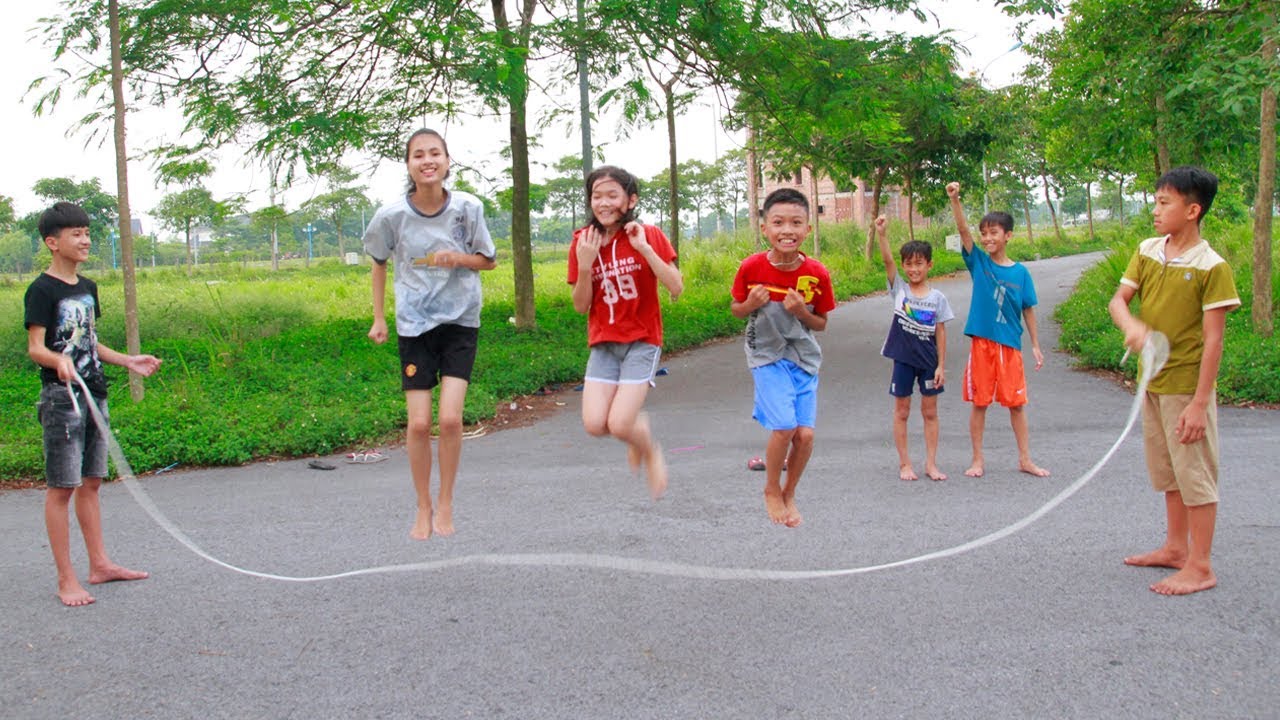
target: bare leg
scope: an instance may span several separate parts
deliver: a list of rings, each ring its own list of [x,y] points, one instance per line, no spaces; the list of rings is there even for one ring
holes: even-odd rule
[[[930,479],[936,481],[946,480],[947,476],[937,467],[936,458],[939,436],[939,421],[937,409],[938,399],[936,395],[922,396],[921,406],[926,450],[926,476]]]
[[[788,517],[781,480],[782,466],[789,450],[796,430],[776,430],[771,432],[766,447],[766,481],[764,491],[764,497],[767,513],[774,524],[785,524]]]
[[[973,404],[970,419],[970,430],[973,455],[971,464],[964,474],[969,477],[980,478],[984,473],[984,467],[983,444],[987,406],[980,406]]]
[[[1051,474],[1047,469],[1041,468],[1032,461],[1029,449],[1029,433],[1025,410],[1025,406],[1010,407],[1010,420],[1017,444],[1019,456],[1019,471],[1038,477],[1047,477]]]
[[[416,498],[416,515],[409,537],[418,540],[426,540],[432,535],[432,503],[430,491],[431,463],[431,429],[432,423],[431,390],[407,390],[406,395],[408,422],[406,432],[406,447]]]
[[[660,446],[653,438],[648,417],[642,410],[649,388],[647,383],[618,385],[607,416],[608,432],[628,445],[628,460],[637,456],[646,467],[646,478],[651,496],[656,499],[662,496],[667,486],[667,476],[665,462]]]
[[[783,500],[787,515],[783,523],[789,527],[797,527],[802,523],[803,519],[795,503],[795,495],[799,480],[811,456],[814,442],[814,429],[807,427],[797,427],[790,443],[790,449],[786,462],[787,481],[782,490]]]
[[[1151,586],[1152,591],[1166,595],[1185,595],[1216,587],[1216,577],[1211,567],[1210,560],[1212,541],[1215,529],[1217,503],[1186,507],[1190,537],[1189,553],[1183,567],[1175,573]]]
[[[463,424],[463,408],[468,381],[456,377],[442,376],[440,387],[439,428],[440,433],[437,451],[439,467],[440,488],[432,519],[433,530],[443,536],[451,536],[454,532],[452,513],[452,497],[461,456]]]
[[[70,523],[68,514],[70,501],[74,490],[70,488],[48,488],[46,492],[45,511],[45,522],[57,573],[58,595],[63,604],[69,606],[83,606],[94,602],[95,598],[85,590],[76,576],[70,557]]]
[[[100,495],[101,478],[85,477],[82,481],[82,486],[73,493],[77,518],[84,539],[89,560],[89,583],[96,584],[117,581],[128,581],[149,578],[149,573],[122,567],[111,561],[105,549],[101,520]]]
[[[1165,492],[1167,531],[1165,542],[1160,548],[1144,554],[1125,557],[1123,562],[1128,565],[1147,567],[1164,567],[1180,569],[1186,564],[1188,553],[1188,541],[1189,531],[1187,510],[1178,491]]]
[[[908,439],[908,422],[910,413],[911,397],[894,397],[894,410],[893,433],[895,444],[899,457],[899,479],[906,481],[913,481],[918,479],[910,461]]]

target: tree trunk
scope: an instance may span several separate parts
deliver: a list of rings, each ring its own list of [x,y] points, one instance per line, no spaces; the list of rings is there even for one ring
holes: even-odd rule
[[[911,173],[904,178],[904,192],[906,193],[908,201],[908,237],[909,241],[914,241],[913,212],[914,214],[914,201],[911,178]]]
[[[108,6],[114,124],[114,139],[116,162],[118,217],[122,261],[125,304],[126,349],[128,354],[133,355],[140,353],[140,335],[131,215],[129,206],[126,137],[126,110],[123,92],[123,75],[119,10],[118,0],[110,0]],[[129,375],[130,395],[136,403],[144,398],[143,377],[131,371]]]
[[[344,245],[340,213],[335,212],[334,217],[334,222],[340,261],[341,261],[345,254],[345,249]]]
[[[531,239],[529,154],[527,128],[528,81],[526,58],[529,44],[529,26],[535,6],[534,0],[521,0],[521,30],[518,36],[511,33],[504,0],[491,0],[495,23],[507,47],[520,52],[509,52],[511,92],[509,96],[509,117],[512,163],[513,192],[512,197],[512,241],[516,328],[531,329],[536,325],[536,317]]]
[[[1155,126],[1156,144],[1156,168],[1158,177],[1169,171],[1171,164],[1167,133],[1167,128],[1165,118],[1168,111],[1167,104],[1163,92],[1157,91],[1155,100],[1156,116]]]
[[[669,186],[669,204],[670,240],[677,255],[677,263],[679,258],[680,227],[679,222],[679,182],[677,164],[677,141],[675,123],[674,77],[670,82],[662,85],[664,95],[668,142]],[[700,217],[695,217],[695,222],[700,239]]]
[[[1093,209],[1091,193],[1091,181],[1086,183],[1085,187],[1086,193],[1087,216],[1088,220],[1089,236],[1091,241],[1095,239],[1094,224]]]
[[[581,148],[584,180],[593,171],[593,160],[592,153],[589,75],[589,70],[585,51],[580,45],[576,53],[576,61],[579,87]],[[585,0],[576,0],[576,14],[579,33],[585,31]]]
[[[1123,189],[1124,181],[1124,174],[1120,173],[1118,176],[1118,215],[1121,225],[1123,225],[1125,220],[1124,215],[1124,206],[1125,202]]]
[[[873,256],[873,252],[878,252],[878,247],[875,235],[875,219],[880,215],[881,197],[884,181],[888,171],[887,167],[875,168],[873,179],[873,189],[871,213],[868,222],[867,239],[864,250],[864,255],[870,260]]]
[[[746,162],[747,188],[747,198],[749,223],[753,231],[755,246],[760,246],[760,228],[761,220],[759,212],[760,203],[759,192],[757,181],[759,172],[754,147],[754,134],[752,128],[748,123],[747,129]]]
[[[813,230],[813,253],[814,257],[820,257],[820,198],[818,192],[818,186],[815,166],[810,166],[811,209]]]
[[[191,222],[188,220],[184,222],[184,228],[186,247],[186,258],[188,275],[193,274],[193,243],[191,231]]]
[[[1025,177],[1019,177],[1022,186],[1025,223],[1027,230],[1028,244],[1033,243],[1033,239],[1032,218],[1030,208],[1031,203],[1030,190]]]
[[[1254,208],[1253,239],[1253,292],[1252,319],[1255,332],[1264,337],[1271,337],[1274,333],[1272,298],[1272,235],[1273,213],[1277,159],[1276,135],[1277,93],[1274,85],[1263,88],[1261,99],[1261,110],[1258,188]],[[1272,34],[1263,42],[1262,55],[1266,62],[1275,63],[1277,59],[1277,47],[1275,38]]]
[[[1051,199],[1049,182],[1047,178],[1047,165],[1042,159],[1040,163],[1041,178],[1044,185],[1044,192],[1045,198],[1057,239],[1061,242],[1064,240],[1062,231],[1060,226],[1055,208]]]

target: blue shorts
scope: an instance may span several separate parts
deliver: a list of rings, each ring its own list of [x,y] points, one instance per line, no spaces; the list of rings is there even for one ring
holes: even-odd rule
[[[770,364],[751,369],[755,387],[753,417],[767,430],[790,430],[800,427],[815,428],[817,400],[818,376],[807,372],[791,361],[783,359]]]
[[[944,387],[935,387],[933,383],[936,369],[924,369],[894,360],[889,393],[895,397],[909,397],[913,394],[914,386],[918,385],[922,396],[935,396],[943,392]]]
[[[100,433],[88,407],[83,393],[78,387],[74,390],[81,412],[77,415],[73,401],[65,385],[47,384],[42,387],[38,408],[38,417],[43,429],[43,443],[47,487],[67,489],[81,487],[83,477],[105,478],[108,471],[108,448],[106,438]],[[106,398],[93,397],[104,418],[110,421]]]

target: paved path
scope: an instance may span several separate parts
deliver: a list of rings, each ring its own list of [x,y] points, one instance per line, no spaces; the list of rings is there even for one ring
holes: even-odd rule
[[[25,718],[460,718],[1026,718],[1273,718],[1280,700],[1279,516],[1270,471],[1280,465],[1280,412],[1226,409],[1221,412],[1224,490],[1214,557],[1221,587],[1192,597],[1164,598],[1145,589],[1162,571],[1126,568],[1119,557],[1158,544],[1163,528],[1162,501],[1146,485],[1138,438],[1131,438],[1097,478],[1051,513],[1008,539],[950,558],[848,577],[795,581],[701,579],[578,566],[471,564],[304,584],[250,578],[213,566],[187,551],[152,523],[119,483],[103,489],[108,542],[117,560],[152,571],[149,581],[96,587],[97,605],[72,611],[56,604],[38,490],[0,493],[2,716]],[[780,570],[839,569],[881,564],[959,545],[1022,519],[1079,477],[1114,442],[1132,398],[1109,381],[1069,369],[1070,358],[1049,350],[1046,368],[1030,378],[1032,454],[1055,475],[1043,480],[1019,474],[1006,412],[988,414],[986,479],[967,480],[967,411],[956,386],[967,348],[960,320],[951,325],[951,389],[941,398],[943,483],[898,481],[890,431],[887,361],[877,355],[889,314],[883,296],[841,306],[821,339],[826,351],[816,452],[797,497],[807,522],[796,530],[769,524],[760,497],[762,474],[745,471],[744,460],[762,450],[764,434],[750,419],[750,382],[738,340],[672,358],[649,406],[670,461],[671,491],[659,504],[647,500],[643,481],[628,476],[621,446],[583,435],[573,394],[564,412],[536,425],[466,441],[453,539],[407,540],[412,498],[403,451],[381,464],[318,472],[297,461],[177,473],[141,481],[160,508],[197,543],[226,562],[282,575],[318,575],[366,567],[498,555],[579,553],[705,567]],[[1043,348],[1057,343],[1050,312],[1092,256],[1031,263],[1042,300]],[[962,319],[968,308],[967,277],[939,281]],[[918,415],[911,426],[918,459],[922,456]]]

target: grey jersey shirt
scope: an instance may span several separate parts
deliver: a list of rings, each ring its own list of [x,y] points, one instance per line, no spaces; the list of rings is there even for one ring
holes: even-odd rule
[[[434,267],[429,264],[429,256],[435,252],[448,250],[494,258],[496,251],[483,217],[483,205],[470,193],[449,190],[444,207],[434,215],[425,215],[410,203],[407,195],[379,208],[368,225],[363,239],[366,252],[379,263],[394,259],[395,324],[397,334],[404,337],[418,336],[442,324],[479,327],[482,297],[479,273],[472,269]]]
[[[813,332],[802,324],[799,319],[785,309],[782,302],[769,302],[749,315],[744,345],[750,369],[774,363],[781,359],[789,360],[810,374],[817,374],[821,364],[822,352]]]

